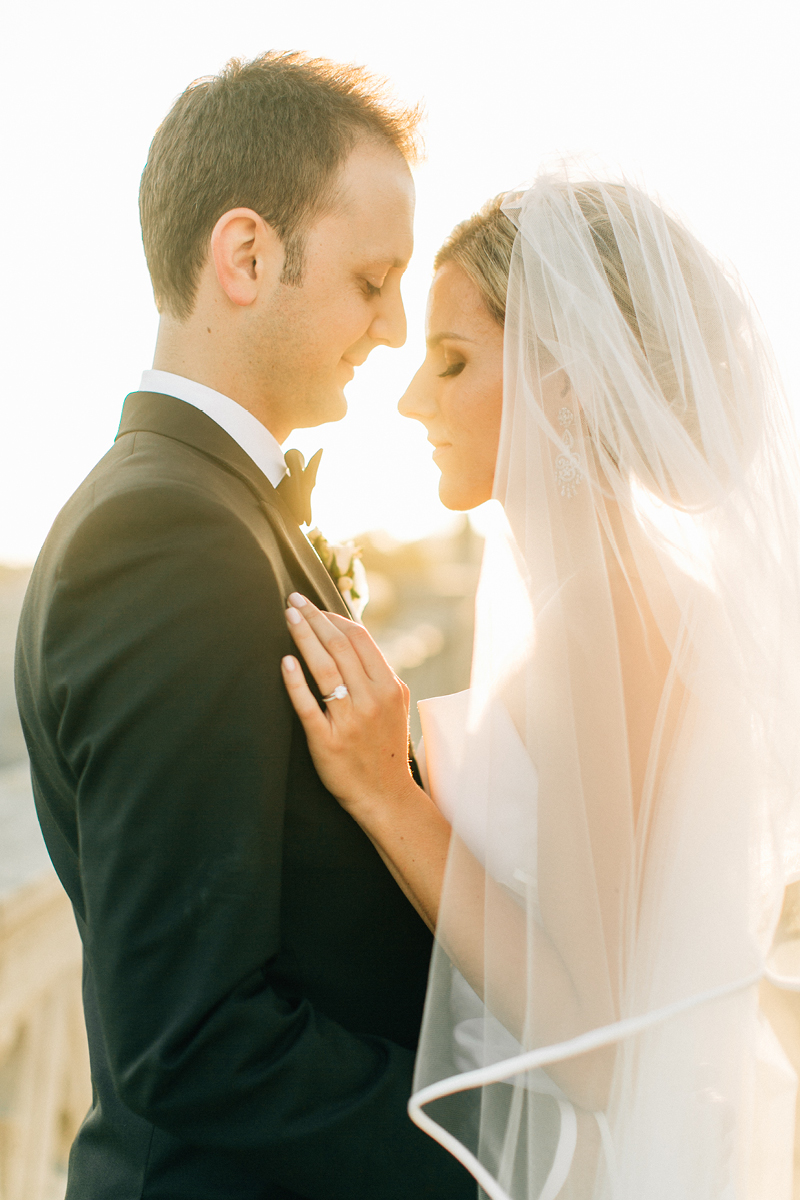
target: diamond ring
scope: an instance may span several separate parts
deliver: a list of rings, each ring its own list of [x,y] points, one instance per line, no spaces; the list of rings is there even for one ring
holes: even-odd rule
[[[322,697],[322,701],[326,703],[332,700],[342,699],[348,696],[349,694],[348,688],[343,684],[336,687],[330,694]]]

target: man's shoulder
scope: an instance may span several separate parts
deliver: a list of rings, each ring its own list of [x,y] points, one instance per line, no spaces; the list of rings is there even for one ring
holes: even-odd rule
[[[156,568],[158,560],[169,561],[172,571],[179,573],[193,560],[203,560],[209,573],[217,567],[230,577],[281,573],[281,550],[268,517],[269,510],[240,477],[192,447],[158,434],[145,431],[119,439],[82,482],[55,519],[34,569],[31,591],[47,602],[57,587],[93,580],[97,587],[106,575],[129,574],[130,583]]]
[[[95,504],[116,495],[158,491],[163,494],[173,492],[176,496],[197,492],[233,507],[258,499],[239,474],[227,468],[223,463],[189,444],[155,431],[141,430],[120,437],[97,464],[77,489],[72,498],[84,504]]]
[[[65,548],[83,527],[132,526],[139,520],[161,525],[173,518],[187,520],[241,523],[263,510],[258,497],[240,477],[193,447],[154,432],[142,431],[118,439],[77,488],[57,517],[45,545],[50,552]]]

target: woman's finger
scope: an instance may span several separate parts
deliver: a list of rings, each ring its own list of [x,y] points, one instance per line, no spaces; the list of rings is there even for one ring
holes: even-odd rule
[[[322,694],[327,695],[343,682],[343,676],[335,660],[328,652],[314,631],[299,610],[290,606],[285,612],[288,627],[296,646]]]
[[[328,716],[320,707],[309,687],[299,663],[293,656],[284,656],[281,664],[284,683],[291,702],[309,738],[324,738],[330,734]]]
[[[361,625],[334,613],[326,613],[325,616],[343,633],[348,637],[356,652],[368,677],[374,682],[379,683],[395,679],[396,675],[368,631]]]
[[[293,593],[289,598],[290,604],[287,610],[287,619],[294,639],[305,658],[310,670],[321,687],[325,686],[325,692],[332,691],[336,684],[343,681],[348,688],[354,701],[369,699],[370,683],[359,656],[347,635],[331,622],[328,615],[323,613],[312,603],[297,593]],[[329,681],[332,677],[324,665],[324,655],[329,656],[341,676],[330,688],[317,677],[317,663],[325,672],[325,679]]]

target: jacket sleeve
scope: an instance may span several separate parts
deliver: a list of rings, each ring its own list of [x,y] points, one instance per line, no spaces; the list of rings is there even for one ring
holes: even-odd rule
[[[268,961],[278,951],[282,823],[293,719],[280,676],[280,656],[290,648],[277,581],[251,532],[226,508],[200,493],[174,486],[106,499],[84,518],[63,560],[48,616],[45,645],[50,699],[58,714],[58,747],[75,779],[87,956],[95,979],[100,1017],[115,1089],[131,1110],[182,1140],[233,1155],[243,1165],[312,1200],[446,1200],[475,1195],[475,1185],[453,1159],[413,1126],[405,1113],[413,1066],[413,1053],[386,1040],[352,1034],[303,1001],[286,1001],[268,986]]]

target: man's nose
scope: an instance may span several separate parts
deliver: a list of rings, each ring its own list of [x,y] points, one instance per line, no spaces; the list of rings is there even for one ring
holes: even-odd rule
[[[401,294],[399,288],[382,298],[381,306],[373,321],[369,332],[372,339],[393,348],[399,348],[403,346],[406,340],[407,332],[407,321]]]

